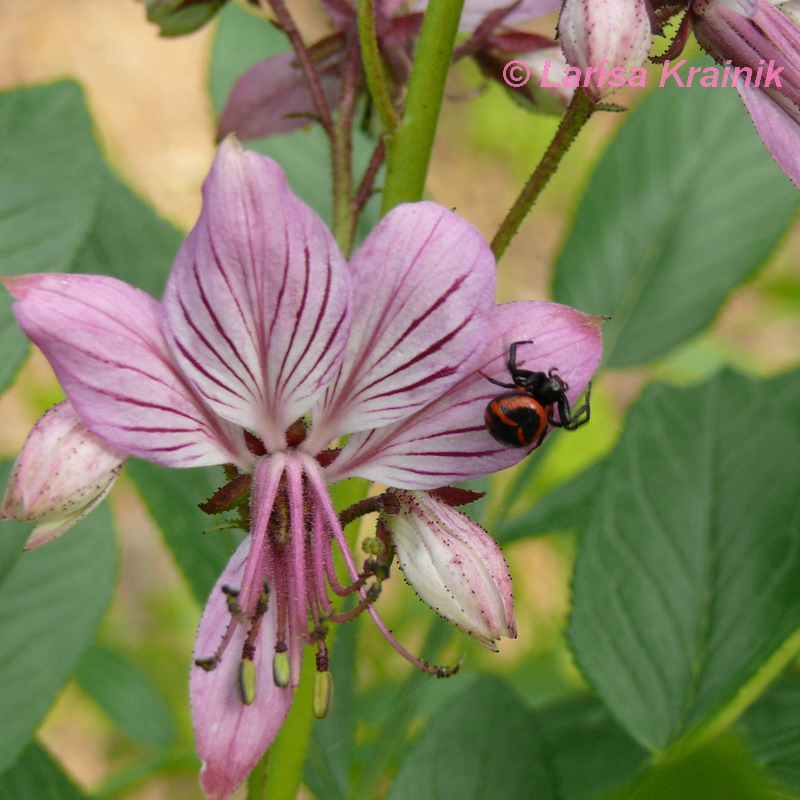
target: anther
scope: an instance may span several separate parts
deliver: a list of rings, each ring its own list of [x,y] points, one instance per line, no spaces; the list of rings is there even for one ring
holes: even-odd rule
[[[312,696],[312,709],[314,716],[318,719],[324,719],[329,713],[331,708],[333,697],[333,680],[330,671],[319,671],[315,673]]]
[[[237,686],[241,702],[246,705],[250,705],[254,702],[256,695],[256,672],[254,662],[248,658],[243,658],[239,664],[238,677]]]
[[[289,658],[287,652],[276,652],[273,661],[273,680],[275,685],[280,688],[286,688],[289,684],[291,671]]]

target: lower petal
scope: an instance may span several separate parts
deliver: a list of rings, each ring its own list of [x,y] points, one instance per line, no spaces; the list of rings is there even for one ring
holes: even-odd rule
[[[276,616],[273,603],[262,617],[253,660],[255,671],[255,689],[253,701],[249,706],[243,703],[238,685],[242,651],[247,632],[246,624],[237,623],[217,666],[207,671],[196,665],[191,668],[190,693],[197,751],[203,763],[199,781],[210,800],[224,800],[245,779],[277,735],[292,703],[293,695],[291,689],[278,688],[273,681],[274,644],[276,635]],[[251,538],[247,537],[234,554],[217,582],[206,605],[198,630],[195,657],[202,659],[212,657],[225,636],[232,617],[223,587],[240,588],[250,547]]]

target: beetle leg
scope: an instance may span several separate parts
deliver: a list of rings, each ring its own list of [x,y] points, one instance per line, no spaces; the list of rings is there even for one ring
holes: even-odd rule
[[[504,383],[490,377],[483,372],[482,371],[478,371],[480,375],[493,384],[499,386],[503,388],[512,389],[519,388],[514,384],[510,384]]]
[[[509,351],[509,357],[507,363],[507,367],[509,372],[513,377],[517,370],[516,355],[517,346],[523,344],[529,343],[532,344],[532,340],[526,340],[522,341],[518,341],[511,344]]]

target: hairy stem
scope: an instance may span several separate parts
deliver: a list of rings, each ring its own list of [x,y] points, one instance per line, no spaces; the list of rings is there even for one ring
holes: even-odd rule
[[[491,244],[491,248],[498,261],[503,254],[524,220],[580,131],[594,112],[595,105],[580,87],[575,93],[546,152],[524,186],[499,228]]]

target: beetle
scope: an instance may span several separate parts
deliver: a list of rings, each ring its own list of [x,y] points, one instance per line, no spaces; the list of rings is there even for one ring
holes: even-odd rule
[[[590,405],[591,383],[587,386],[585,404],[573,412],[566,394],[569,385],[557,374],[558,370],[555,366],[547,372],[525,370],[518,368],[516,358],[517,346],[533,342],[529,340],[515,342],[510,345],[507,366],[513,382],[505,383],[484,375],[492,384],[515,391],[500,395],[489,402],[484,413],[485,424],[490,434],[500,443],[515,447],[537,446],[541,444],[549,425],[570,430],[575,430],[590,420]],[[558,417],[553,413],[558,410]]]

